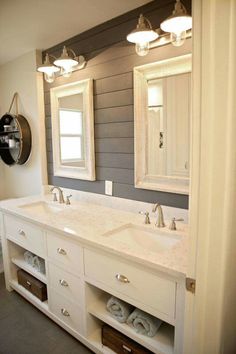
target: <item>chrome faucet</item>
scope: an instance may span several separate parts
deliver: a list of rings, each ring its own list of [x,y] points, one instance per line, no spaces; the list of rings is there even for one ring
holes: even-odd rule
[[[156,203],[153,207],[152,211],[155,212],[158,210],[158,217],[155,225],[160,228],[165,226],[164,218],[162,208],[160,204]]]
[[[50,192],[52,193],[54,190],[55,189],[57,189],[59,194],[59,203],[65,203],[64,198],[63,192],[61,188],[56,186],[55,186],[51,188]],[[54,196],[54,201],[55,199],[55,194]]]

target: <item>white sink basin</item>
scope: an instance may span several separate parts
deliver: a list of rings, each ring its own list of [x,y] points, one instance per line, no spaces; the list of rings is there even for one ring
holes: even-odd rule
[[[65,209],[64,205],[57,204],[43,201],[38,201],[40,202],[36,202],[28,204],[27,204],[20,206],[20,208],[29,211],[27,212],[40,213],[54,213],[52,214],[57,213]]]
[[[102,235],[121,242],[132,248],[143,250],[143,249],[154,252],[161,252],[166,251],[170,249],[174,246],[181,240],[181,236],[177,234],[173,234],[169,235],[167,233],[160,230],[155,230],[140,226],[132,224],[127,224],[114,230],[108,232]]]

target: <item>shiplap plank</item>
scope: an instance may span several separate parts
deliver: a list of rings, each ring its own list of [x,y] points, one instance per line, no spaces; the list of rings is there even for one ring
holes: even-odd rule
[[[134,170],[130,169],[107,168],[104,167],[97,167],[96,172],[97,180],[104,180],[102,181],[108,180],[119,183],[125,184],[129,184],[133,185],[134,181]]]
[[[119,153],[115,154],[109,153],[96,153],[96,166],[99,167],[124,168],[131,169],[135,168],[134,167],[134,155],[132,154],[123,154]]]
[[[50,174],[49,177],[49,184],[56,185],[66,188],[85,191],[93,193],[105,194],[105,182],[103,181],[86,181],[70,178],[58,177]]]
[[[52,129],[50,128],[46,128],[46,140],[48,140],[48,139],[52,140]]]
[[[124,106],[128,105],[133,104],[133,90],[131,89],[126,89],[128,90],[117,91],[98,95],[94,96],[94,105],[95,109],[110,107]]]
[[[45,125],[46,129],[51,129],[52,126],[51,121],[51,116],[46,116],[45,119]]]
[[[134,123],[132,122],[122,122],[120,123],[116,123],[96,124],[95,127],[95,138],[111,138],[113,137],[118,138],[118,137],[122,138],[126,137],[130,138],[134,137]]]
[[[52,152],[52,148],[53,150],[52,145],[52,140],[51,139],[47,139],[46,142],[46,146],[47,152]]]
[[[133,111],[133,105],[129,105],[127,106],[123,106],[108,108],[101,109],[95,110],[95,123],[99,123],[118,122],[127,122],[132,121],[134,120]]]
[[[187,209],[188,207],[188,196],[184,195],[170,193],[154,191],[135,188],[133,185],[117,183],[113,183],[113,195],[121,198],[125,198],[129,199],[136,200],[153,203],[160,203],[158,204]]]
[[[133,86],[133,77],[132,72],[128,72],[130,73],[126,73],[109,77],[102,79],[96,80],[94,83],[94,92],[96,95],[99,94],[111,92],[121,90],[127,89],[131,89]]]
[[[104,152],[117,153],[134,153],[134,139],[132,138],[104,138],[106,139],[100,138],[102,139],[95,139],[95,151],[100,153]]]

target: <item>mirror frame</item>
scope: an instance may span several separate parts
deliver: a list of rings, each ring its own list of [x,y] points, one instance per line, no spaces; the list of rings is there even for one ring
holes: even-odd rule
[[[53,154],[53,165],[54,175],[56,176],[86,180],[95,181],[95,159],[94,136],[94,120],[93,97],[93,79],[87,79],[56,87],[50,89],[51,109],[52,132]],[[84,147],[85,159],[85,166],[81,167],[73,166],[66,166],[61,163],[60,152],[59,123],[59,98],[77,94],[83,93],[83,118],[85,134],[85,143]]]
[[[147,146],[146,142],[147,132],[146,123],[148,118],[146,109],[148,100],[146,86],[148,80],[153,79],[157,79],[184,73],[192,72],[192,54],[182,55],[183,56],[174,57],[164,60],[136,67],[133,69],[134,77],[134,141],[135,163],[135,188],[147,189],[151,190],[175,193],[180,194],[189,194],[189,178],[184,177],[166,176],[156,175],[158,176],[152,176],[147,174],[146,158],[147,150]],[[190,116],[190,128],[191,126],[191,114]]]

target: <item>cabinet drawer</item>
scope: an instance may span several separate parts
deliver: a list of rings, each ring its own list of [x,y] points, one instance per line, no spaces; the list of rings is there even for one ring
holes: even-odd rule
[[[49,275],[49,283],[50,287],[54,289],[59,294],[64,296],[68,299],[74,301],[79,304],[80,304],[82,298],[81,281],[80,279],[75,276],[72,275],[51,263],[50,261],[48,265]]]
[[[83,263],[82,258],[82,249],[78,244],[71,242],[71,240],[67,241],[64,237],[60,237],[53,233],[47,233],[47,239],[48,257],[59,265],[63,265],[67,269],[73,272],[77,275],[77,274],[81,274],[82,270]]]
[[[15,242],[21,246],[44,258],[46,253],[44,239],[44,235],[42,230],[36,226],[21,219],[13,216],[5,215],[4,217],[6,234],[6,238],[13,240]]]
[[[85,275],[96,282],[100,282],[126,296],[148,306],[173,319],[175,318],[176,282],[169,279],[153,273],[143,267],[121,261],[114,257],[100,254],[90,250],[85,249],[84,253],[85,271]]]
[[[74,330],[79,333],[81,333],[83,327],[82,324],[83,320],[82,319],[82,313],[81,309],[79,305],[69,300],[63,296],[59,294],[53,289],[50,288],[49,301],[49,306],[51,311],[54,315],[68,326]]]

